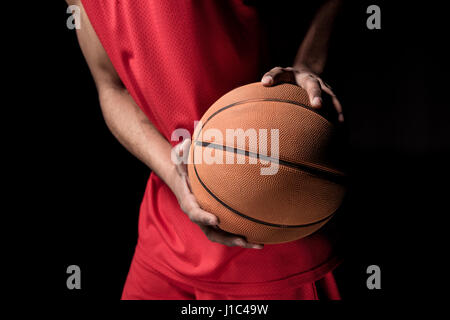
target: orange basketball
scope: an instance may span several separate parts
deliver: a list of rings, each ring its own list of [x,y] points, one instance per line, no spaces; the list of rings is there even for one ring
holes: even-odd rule
[[[343,181],[344,175],[336,166],[333,153],[335,141],[335,126],[311,106],[305,90],[295,85],[283,84],[272,87],[264,87],[258,82],[235,89],[221,97],[208,109],[195,129],[189,155],[188,172],[192,191],[203,209],[212,213],[220,219],[219,227],[227,232],[244,236],[249,242],[271,244],[292,241],[306,236],[316,231],[329,221],[342,202],[345,192]]]

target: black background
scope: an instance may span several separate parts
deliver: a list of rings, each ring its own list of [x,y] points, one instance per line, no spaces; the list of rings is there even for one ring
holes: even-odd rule
[[[440,45],[447,37],[444,11],[430,4],[419,5],[409,2],[362,1],[348,3],[335,30],[327,67],[323,77],[334,89],[344,107],[346,120],[343,128],[347,166],[351,176],[349,191],[339,219],[346,245],[346,261],[336,272],[344,299],[376,301],[409,297],[425,298],[434,296],[432,285],[441,285],[445,269],[440,228],[444,225],[444,217],[449,213],[446,206],[449,151],[448,106],[446,99],[448,88],[443,70],[445,56]],[[108,130],[103,120],[94,84],[77,42],[75,31],[66,29],[66,4],[62,1],[47,9],[40,28],[34,29],[19,41],[30,45],[25,66],[28,76],[21,79],[22,86],[18,98],[26,103],[27,109],[21,109],[35,126],[27,137],[32,141],[26,160],[31,174],[19,188],[23,197],[15,204],[21,209],[32,202],[31,218],[25,218],[28,226],[34,231],[20,254],[27,261],[19,264],[27,269],[34,260],[40,267],[35,278],[36,287],[45,298],[119,300],[136,242],[139,206],[150,171],[119,144]],[[270,39],[274,44],[274,65],[289,65],[303,33],[297,25],[298,19],[306,19],[308,10],[290,3],[267,2],[259,7],[267,18]],[[82,290],[66,290],[66,267],[72,264],[80,265],[82,272]],[[367,265],[378,264],[382,272],[382,290],[368,290],[365,285]],[[382,14],[382,30],[366,29],[366,7],[371,4],[379,4]]]

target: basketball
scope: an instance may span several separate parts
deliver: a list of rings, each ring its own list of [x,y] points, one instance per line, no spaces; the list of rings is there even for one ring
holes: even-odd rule
[[[230,233],[243,236],[250,242],[265,244],[273,244],[293,241],[307,236],[315,232],[331,219],[341,204],[346,190],[344,181],[345,175],[338,165],[336,146],[337,142],[336,127],[320,110],[312,108],[305,89],[288,83],[265,88],[261,83],[254,83],[234,89],[223,96],[209,108],[195,128],[189,153],[188,172],[191,189],[201,207],[217,216],[219,220],[219,228]]]

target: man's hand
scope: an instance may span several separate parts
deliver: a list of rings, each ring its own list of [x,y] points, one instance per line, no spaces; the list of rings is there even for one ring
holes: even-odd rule
[[[285,68],[279,67],[275,67],[264,75],[261,81],[264,86],[270,86],[285,82],[297,85],[301,87],[307,91],[312,107],[319,108],[322,106],[322,92],[324,92],[331,96],[333,104],[338,114],[338,120],[343,123],[344,119],[342,112],[342,107],[339,101],[329,85],[325,83],[322,79],[307,68],[297,68],[289,67]]]
[[[187,172],[186,159],[187,159],[191,142],[189,139],[186,139],[174,147],[172,151],[177,160],[175,178],[174,176],[176,189],[173,190],[176,197],[182,210],[187,214],[191,221],[198,225],[205,234],[209,240],[229,246],[239,246],[245,248],[262,249],[264,245],[249,243],[242,237],[220,230],[217,226],[219,222],[217,217],[211,213],[202,210],[197,202],[195,197],[190,188]]]

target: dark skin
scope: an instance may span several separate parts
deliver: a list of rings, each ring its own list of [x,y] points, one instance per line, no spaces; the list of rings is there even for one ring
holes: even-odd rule
[[[80,0],[67,0],[68,5],[78,5],[81,9],[81,29],[77,30],[77,35],[80,46],[94,79],[98,92],[100,104],[105,121],[109,129],[124,147],[143,162],[166,183],[176,197],[182,210],[203,232],[209,240],[229,246],[239,246],[244,248],[261,249],[264,245],[247,242],[244,237],[228,233],[218,228],[219,221],[217,217],[211,213],[201,209],[190,189],[187,174],[187,169],[184,163],[177,164],[170,160],[172,151],[179,159],[187,156],[191,141],[185,140],[173,148],[170,144],[159,132],[136,104],[122,83],[89,21]],[[332,0],[325,3],[317,13],[299,49],[293,66],[284,68],[280,67],[274,68],[265,74],[261,80],[263,85],[272,86],[282,82],[289,82],[300,86],[307,91],[311,104],[315,108],[320,108],[322,104],[322,93],[330,95],[338,115],[339,121],[343,121],[342,109],[341,105],[331,89],[320,77],[325,64],[333,22],[340,6],[340,0]]]

